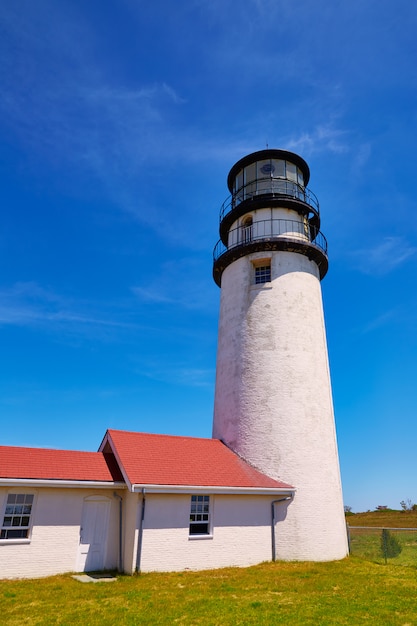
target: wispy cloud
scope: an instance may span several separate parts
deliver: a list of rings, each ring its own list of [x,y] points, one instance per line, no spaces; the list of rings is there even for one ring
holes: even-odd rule
[[[0,293],[0,325],[28,327],[40,327],[50,332],[55,332],[82,335],[93,335],[102,331],[98,329],[135,329],[137,326],[120,318],[116,313],[102,303],[101,305],[73,300],[33,282],[17,283],[9,289],[3,289]]]
[[[389,324],[398,317],[398,312],[395,308],[390,310],[386,311],[367,323],[363,328],[362,331],[365,334],[373,331],[383,327]]]
[[[215,373],[214,369],[195,368],[191,368],[184,363],[176,363],[169,367],[163,367],[159,364],[153,364],[147,361],[146,367],[137,369],[137,373],[144,377],[174,385],[178,385],[192,387],[212,387]]]
[[[2,87],[0,95],[0,110],[3,120],[33,153],[43,151],[44,157],[90,167],[105,181],[111,175],[139,167],[142,161],[163,148],[154,137],[162,137],[166,128],[166,116],[170,109],[183,105],[185,100],[175,87],[164,79],[154,81],[145,79],[125,85],[97,59],[97,32],[86,19],[86,14],[75,7],[61,5],[45,0],[40,7],[25,1],[25,10],[10,6],[3,9],[0,18],[2,66],[0,72]],[[46,15],[49,11],[53,17],[53,28],[45,28],[42,19],[49,23]]]
[[[321,152],[325,151],[337,154],[342,154],[348,152],[349,148],[348,141],[348,131],[336,128],[331,124],[318,126],[310,132],[304,132],[299,136],[288,140],[287,145],[288,149],[310,155],[316,152]]]
[[[208,268],[195,258],[184,258],[174,261],[166,262],[146,285],[137,285],[132,287],[132,291],[137,298],[145,304],[150,303],[166,305],[173,305],[178,308],[211,312],[217,310],[216,288],[211,280],[202,281],[202,276],[206,276]]]
[[[146,303],[157,303],[170,304],[177,303],[177,300],[173,297],[161,292],[161,287],[157,285],[152,286],[154,287],[132,287],[132,292],[141,300]]]
[[[149,336],[155,334],[160,337],[162,333],[172,334],[173,330],[172,324],[162,328],[149,314],[151,306],[160,305],[159,311],[173,312],[174,316],[182,310],[213,314],[217,313],[216,287],[208,280],[203,285],[197,267],[191,259],[188,264],[184,259],[184,263],[167,263],[151,283],[146,286],[136,286],[131,289],[131,295],[116,302],[94,301],[73,298],[43,287],[34,282],[18,283],[11,287],[0,291],[0,327],[13,326],[24,328],[33,328],[58,337],[60,341],[77,338],[89,340],[110,341],[119,341],[126,336],[133,337],[145,332]],[[192,329],[176,327],[175,333],[189,334]],[[189,274],[181,278],[181,268],[189,269]],[[131,321],[137,319],[138,311],[142,311],[141,322]]]
[[[352,252],[352,257],[356,265],[357,269],[366,274],[383,275],[391,272],[414,256],[417,251],[417,247],[410,244],[402,237],[385,237],[381,242],[374,246]]]

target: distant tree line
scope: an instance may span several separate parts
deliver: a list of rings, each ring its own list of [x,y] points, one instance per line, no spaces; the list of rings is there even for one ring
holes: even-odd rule
[[[401,510],[405,512],[412,511],[417,511],[417,503],[413,503],[411,499],[401,500],[400,504]],[[379,505],[375,507],[375,511],[387,511],[394,510],[385,505]],[[344,507],[344,511],[346,515],[352,515],[352,506],[346,505]],[[366,512],[370,512],[369,508]]]
[[[412,502],[410,499],[408,499],[400,502],[401,509],[404,511],[417,511],[417,504]]]

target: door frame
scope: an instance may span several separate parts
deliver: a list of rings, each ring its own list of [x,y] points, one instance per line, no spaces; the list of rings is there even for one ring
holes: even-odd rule
[[[79,530],[79,541],[77,555],[77,571],[98,571],[104,569],[108,550],[109,526],[110,512],[112,500],[110,497],[103,495],[92,495],[84,498],[83,500],[80,525]],[[101,503],[107,504],[104,511],[104,516],[105,514],[103,529],[103,539],[100,552],[100,557],[101,567],[95,568],[89,568],[87,564],[89,551],[84,552],[81,547],[87,545],[82,542],[83,534],[83,530],[88,522],[87,511],[88,511],[87,507],[92,504]]]

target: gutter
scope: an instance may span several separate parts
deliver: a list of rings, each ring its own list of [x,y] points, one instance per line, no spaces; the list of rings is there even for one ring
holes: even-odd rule
[[[275,562],[276,560],[276,552],[275,529],[275,504],[282,503],[286,501],[292,501],[295,493],[291,493],[291,494],[279,499],[277,499],[271,502],[271,537],[272,557],[272,561]]]
[[[0,479],[0,487],[20,487],[24,486],[35,487],[81,488],[116,489],[126,489],[126,484],[122,482],[104,481],[97,481],[49,479],[20,479],[14,478],[8,479]]]
[[[136,572],[140,574],[141,568],[141,557],[142,553],[143,533],[143,527],[145,512],[146,499],[145,496],[145,488],[142,488],[142,497],[141,516],[139,525],[138,542],[137,552],[136,565]]]
[[[132,492],[142,492],[145,488],[147,493],[182,494],[208,494],[253,495],[276,495],[287,494],[293,490],[290,486],[282,487],[244,487],[222,486],[181,485],[141,484],[132,484],[131,489]]]

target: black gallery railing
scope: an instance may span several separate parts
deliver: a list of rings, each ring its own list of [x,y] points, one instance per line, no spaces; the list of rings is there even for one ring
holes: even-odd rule
[[[319,201],[313,192],[295,182],[280,178],[268,177],[251,181],[240,188],[227,198],[223,203],[220,210],[220,222],[230,212],[234,210],[238,205],[244,201],[255,199],[261,196],[270,196],[274,198],[281,197],[295,199],[305,203],[310,206],[315,214],[319,215]]]
[[[229,231],[228,236],[228,244],[226,247],[220,239],[214,248],[213,257],[215,262],[219,259],[222,254],[235,248],[246,246],[254,242],[263,240],[267,242],[279,241],[283,239],[314,246],[320,249],[327,257],[327,241],[324,235],[307,221],[301,221],[281,219],[271,219],[252,222],[254,223],[248,226],[240,226]]]

